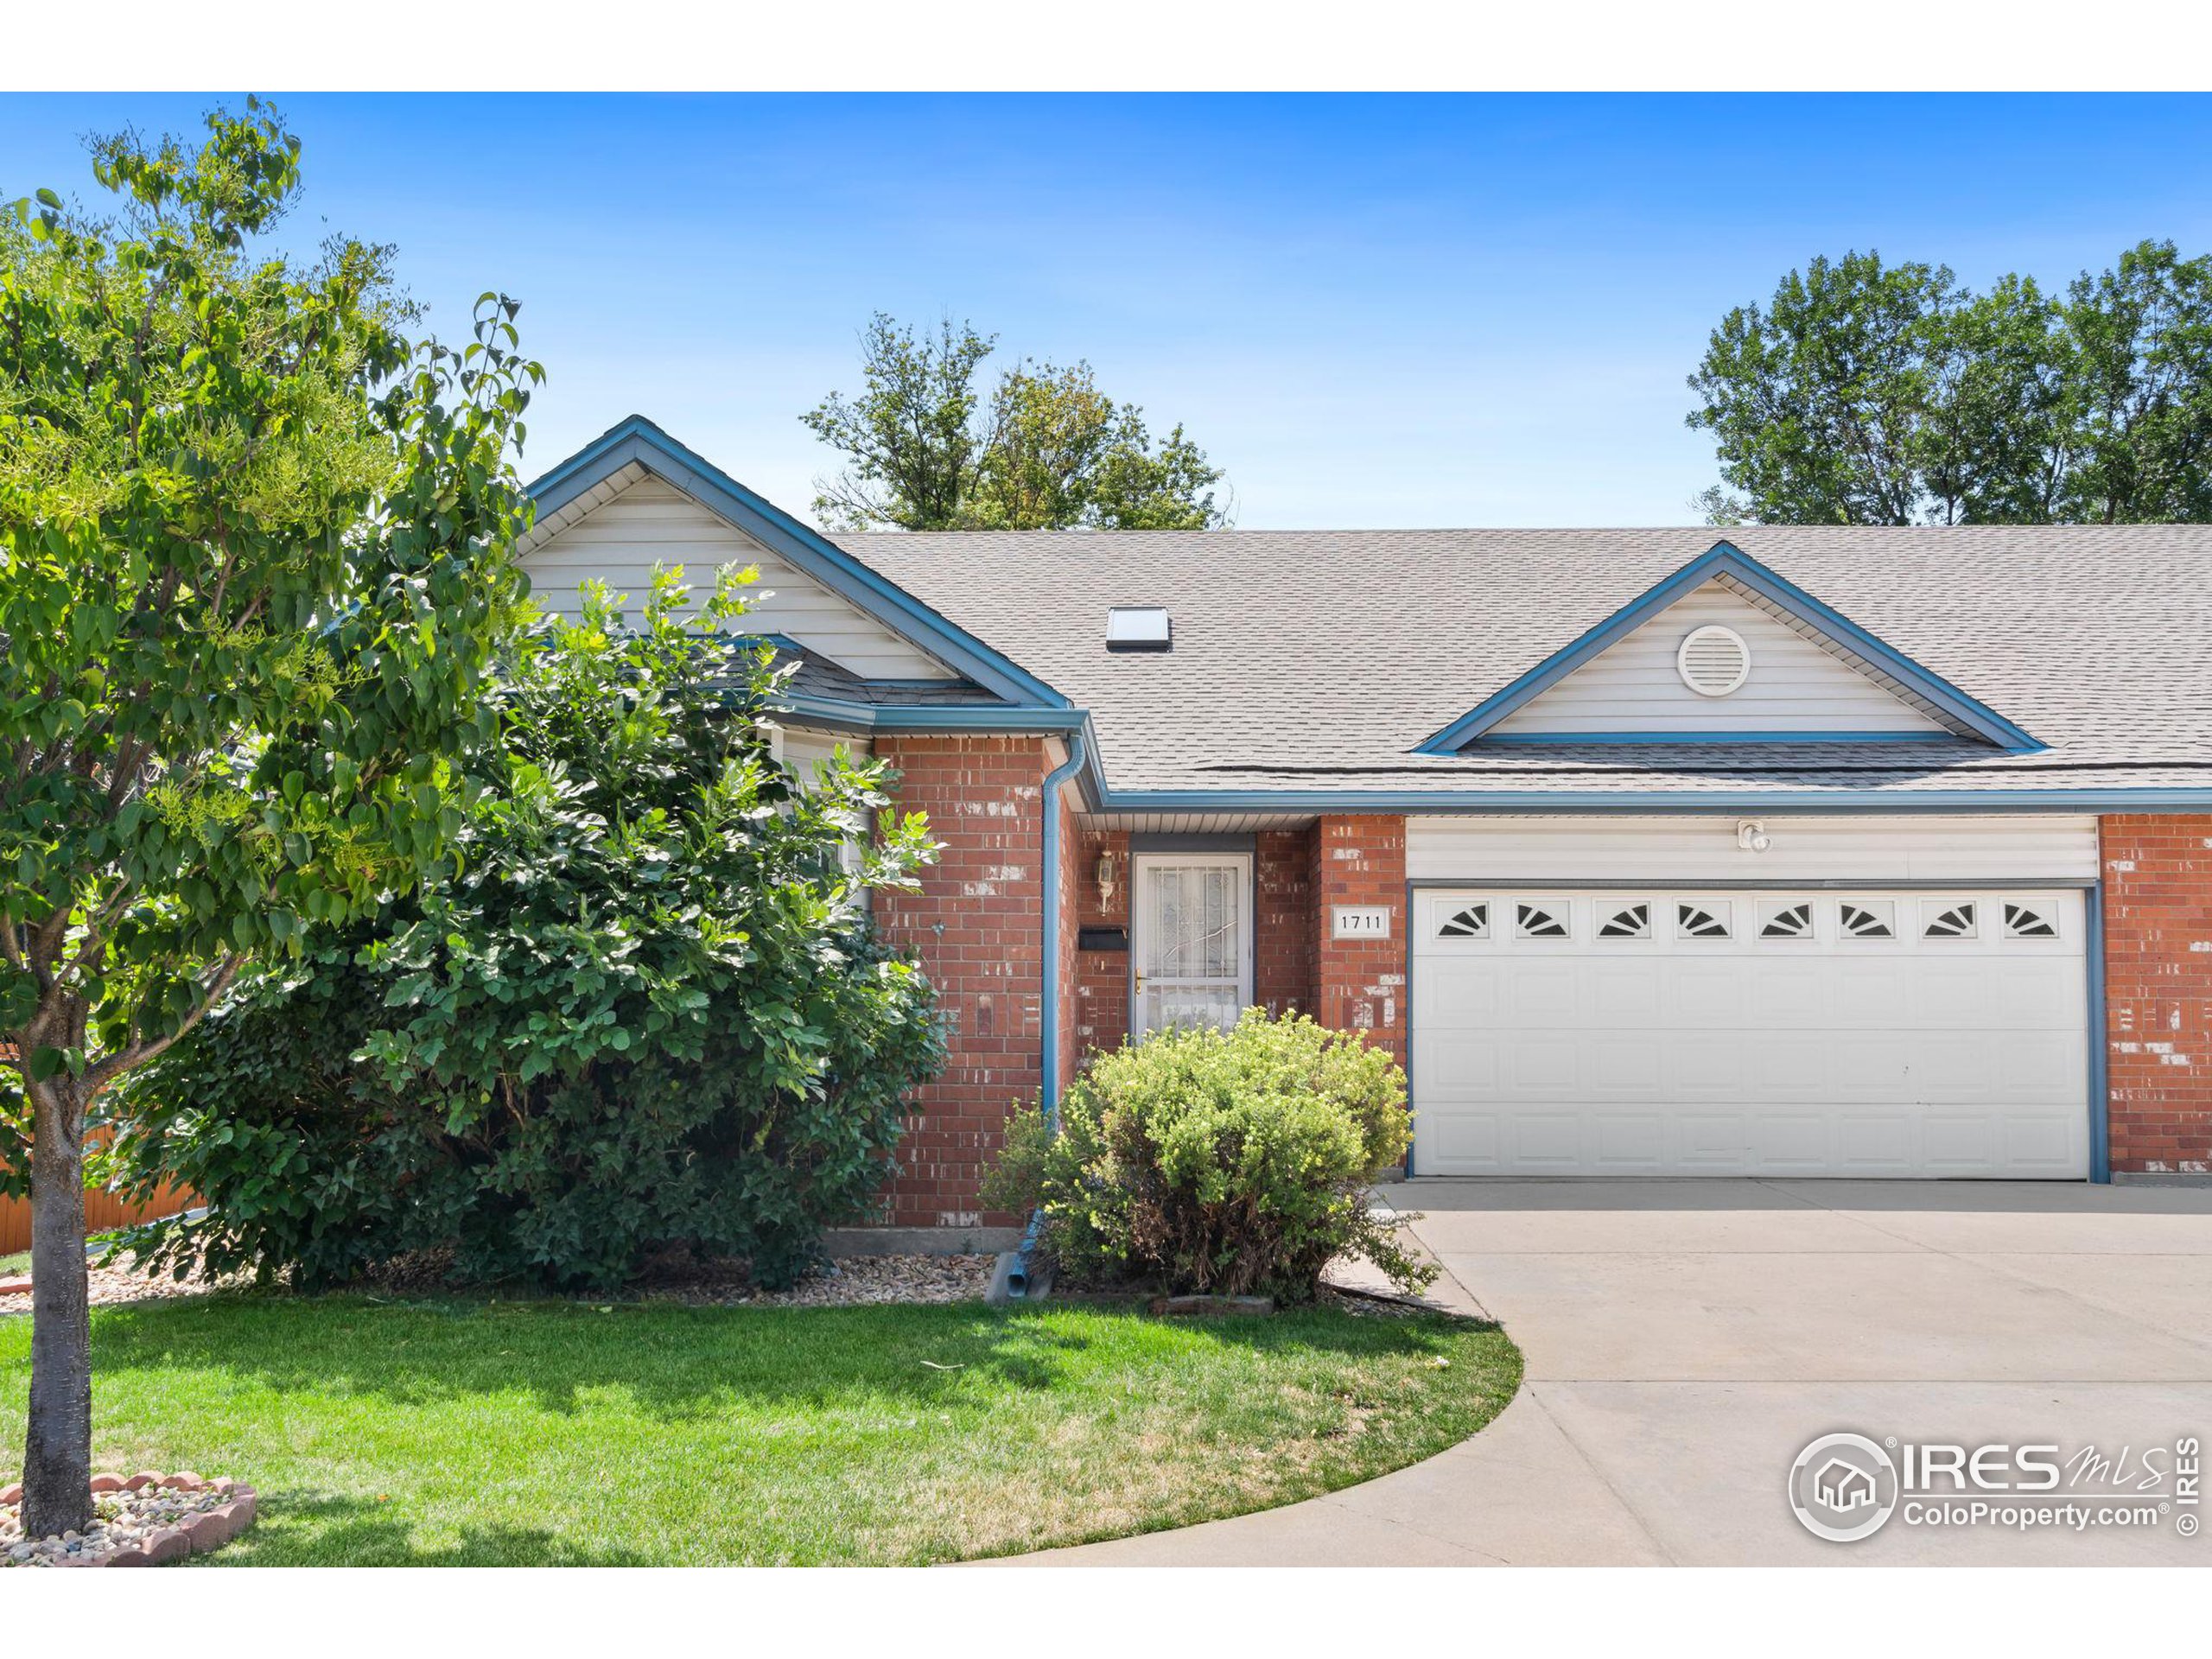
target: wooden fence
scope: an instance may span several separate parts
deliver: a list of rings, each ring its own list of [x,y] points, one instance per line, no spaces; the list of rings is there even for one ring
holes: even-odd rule
[[[197,1205],[199,1199],[187,1189],[163,1185],[144,1204],[128,1204],[106,1190],[93,1188],[86,1193],[86,1225],[89,1233],[174,1215]],[[0,1257],[29,1249],[31,1237],[31,1208],[28,1200],[0,1196]]]
[[[194,1206],[197,1200],[188,1192],[164,1187],[146,1205],[126,1204],[105,1191],[95,1189],[86,1192],[86,1219],[88,1232],[95,1233],[111,1228],[170,1216]],[[31,1213],[29,1201],[0,1197],[0,1256],[29,1250],[31,1238]]]

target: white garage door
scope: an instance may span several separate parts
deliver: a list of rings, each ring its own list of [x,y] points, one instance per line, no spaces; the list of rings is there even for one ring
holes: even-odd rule
[[[2084,1178],[2088,1172],[2088,1066],[2083,894],[2080,891],[1421,889],[1414,895],[1413,1071],[1417,1174],[1769,1174],[1781,1176]]]

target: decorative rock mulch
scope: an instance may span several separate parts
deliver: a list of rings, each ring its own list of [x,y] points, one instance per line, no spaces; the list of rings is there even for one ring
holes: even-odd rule
[[[718,1272],[718,1263],[697,1269],[677,1282],[640,1285],[633,1294],[641,1300],[703,1306],[816,1306],[893,1304],[943,1304],[982,1300],[988,1291],[995,1259],[992,1255],[898,1255],[840,1258],[804,1278],[787,1291],[768,1292],[751,1284],[740,1264]]]
[[[227,1479],[207,1481],[188,1471],[169,1475],[149,1471],[126,1478],[105,1473],[92,1478],[95,1517],[83,1535],[72,1531],[36,1540],[22,1535],[20,1484],[0,1491],[0,1567],[118,1567],[164,1565],[220,1548],[251,1525],[256,1515],[254,1490]]]
[[[166,1275],[139,1273],[120,1266],[106,1267],[93,1265],[88,1268],[88,1300],[92,1306],[111,1306],[150,1300],[196,1296],[226,1287],[195,1278],[180,1281]],[[29,1279],[25,1279],[21,1291],[10,1294],[0,1290],[0,1316],[30,1313],[32,1306]]]
[[[651,1275],[613,1296],[579,1300],[670,1302],[697,1306],[819,1306],[913,1303],[938,1304],[983,1300],[995,1259],[994,1255],[912,1254],[841,1258],[824,1265],[785,1292],[769,1292],[752,1283],[742,1262],[709,1262]],[[90,1300],[94,1306],[199,1294],[231,1287],[195,1278],[181,1281],[115,1267],[93,1267],[89,1272]],[[410,1297],[454,1294],[443,1280],[450,1262],[434,1256],[384,1269],[367,1282],[374,1291]],[[0,1295],[0,1317],[31,1312],[30,1295]],[[244,1274],[234,1284],[251,1282]]]

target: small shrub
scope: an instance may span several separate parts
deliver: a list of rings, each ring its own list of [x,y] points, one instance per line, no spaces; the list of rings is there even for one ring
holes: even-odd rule
[[[1043,1211],[1043,1244],[1060,1269],[1077,1281],[1152,1280],[1177,1293],[1271,1295],[1287,1302],[1312,1300],[1323,1267],[1340,1254],[1367,1258],[1408,1290],[1428,1284],[1434,1270],[1409,1255],[1393,1225],[1371,1215],[1366,1192],[1376,1174],[1402,1159],[1410,1137],[1402,1071],[1356,1034],[1327,1030],[1304,1015],[1275,1020],[1253,1008],[1231,1030],[1173,1030],[1093,1058],[1065,1094],[1057,1135],[1036,1110],[1013,1118],[985,1196],[992,1209]]]

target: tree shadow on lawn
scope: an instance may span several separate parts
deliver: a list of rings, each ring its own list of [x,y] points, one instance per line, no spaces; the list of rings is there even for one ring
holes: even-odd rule
[[[1101,1379],[1114,1369],[1139,1371],[1187,1363],[1209,1351],[1324,1357],[1344,1363],[1440,1354],[1453,1333],[1484,1326],[1441,1315],[1365,1319],[1328,1310],[1292,1310],[1263,1319],[1163,1319],[1133,1309],[1047,1303],[1032,1310],[998,1310],[971,1305],[756,1309],[615,1304],[610,1313],[569,1301],[494,1302],[458,1299],[385,1304],[359,1296],[219,1295],[102,1309],[94,1320],[94,1376],[183,1368],[220,1371],[240,1385],[341,1399],[372,1395],[395,1404],[427,1405],[469,1395],[524,1395],[540,1410],[567,1414],[594,1408],[593,1396],[620,1390],[631,1409],[671,1421],[727,1414],[734,1405],[793,1413],[877,1404],[900,1408],[974,1408]]]
[[[414,1517],[371,1500],[328,1494],[282,1493],[278,1505],[232,1544],[189,1563],[196,1567],[306,1566],[479,1567],[518,1566],[575,1567],[665,1565],[665,1561],[639,1549],[589,1549],[547,1529],[469,1525],[449,1544],[426,1547],[417,1538]]]

